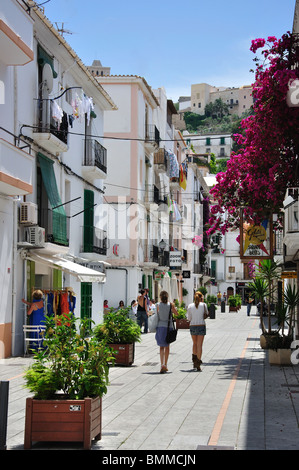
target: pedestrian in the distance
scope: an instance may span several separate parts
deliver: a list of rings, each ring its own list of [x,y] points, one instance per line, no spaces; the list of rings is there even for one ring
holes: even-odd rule
[[[137,299],[138,304],[137,309],[137,322],[141,330],[143,323],[144,325],[144,329],[143,333],[148,333],[148,314],[147,299],[146,294],[144,289],[140,290],[140,294]]]
[[[251,308],[253,301],[253,299],[249,296],[247,299],[247,316],[250,316]]]
[[[204,298],[202,292],[196,292],[194,298],[194,302],[188,306],[187,313],[187,318],[190,322],[190,332],[192,339],[193,344],[192,351],[192,357],[193,365],[198,371],[202,371],[200,367],[202,363],[202,352],[204,337],[206,334],[206,325],[205,320],[208,316],[208,311],[206,303],[204,303]]]
[[[165,373],[168,371],[167,364],[170,350],[169,343],[166,342],[166,337],[168,326],[169,317],[170,313],[177,314],[177,311],[173,303],[168,302],[168,293],[165,291],[161,291],[160,296],[160,302],[156,304],[156,309],[158,316],[158,325],[157,325],[155,338],[158,346],[160,347],[160,356],[161,368],[160,373]],[[170,329],[172,329],[172,320],[170,323]]]

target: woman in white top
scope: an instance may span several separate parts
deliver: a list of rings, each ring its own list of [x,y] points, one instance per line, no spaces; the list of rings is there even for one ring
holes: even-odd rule
[[[202,301],[204,300],[202,292],[195,292],[194,302],[188,306],[187,313],[187,318],[190,322],[190,332],[192,339],[193,343],[193,347],[192,354],[193,365],[197,370],[201,371],[200,366],[202,362],[201,358],[202,356],[202,348],[204,337],[206,334],[206,327],[205,320],[208,316],[208,312],[207,305]]]

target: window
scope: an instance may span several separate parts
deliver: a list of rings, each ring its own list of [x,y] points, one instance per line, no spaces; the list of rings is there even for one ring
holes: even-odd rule
[[[221,137],[220,140],[220,145],[225,145],[225,137]]]
[[[211,138],[206,138],[206,145],[211,145]]]

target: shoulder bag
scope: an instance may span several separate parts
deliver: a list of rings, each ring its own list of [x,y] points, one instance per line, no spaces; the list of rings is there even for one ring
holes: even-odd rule
[[[159,319],[158,315],[158,311],[152,315],[148,317],[148,327],[150,332],[156,332],[156,330],[158,323]]]
[[[168,321],[168,325],[166,337],[166,342],[169,344],[175,341],[176,341],[177,335],[177,331],[175,327],[173,318],[171,310],[172,308],[171,304],[170,306],[169,317]],[[172,321],[172,325],[173,329],[170,329],[170,320]]]

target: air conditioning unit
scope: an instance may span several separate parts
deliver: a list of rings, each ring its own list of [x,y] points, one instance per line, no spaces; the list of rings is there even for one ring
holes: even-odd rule
[[[20,208],[20,223],[22,224],[33,225],[37,224],[38,214],[38,209],[37,204],[30,202],[24,202],[26,203],[21,203]]]
[[[41,247],[45,245],[45,229],[41,227],[37,226],[33,226],[35,227],[28,227],[26,230],[26,241],[35,246],[37,246]]]

